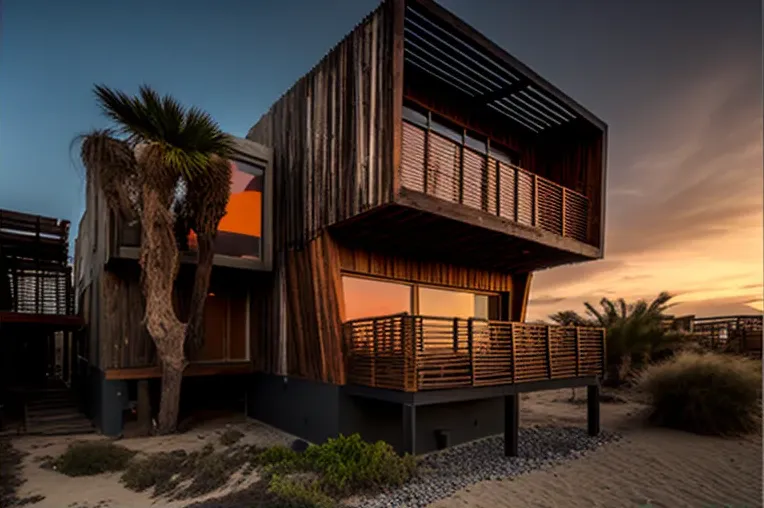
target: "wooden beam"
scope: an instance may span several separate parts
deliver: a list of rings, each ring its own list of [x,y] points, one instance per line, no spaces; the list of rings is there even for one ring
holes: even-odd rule
[[[420,12],[424,12],[430,16],[431,21],[448,30],[455,31],[458,37],[463,40],[467,40],[477,45],[493,57],[510,67],[514,74],[518,74],[531,81],[534,85],[559,101],[571,110],[599,128],[604,130],[607,126],[604,122],[548,81],[469,25],[447,10],[432,0],[409,0],[409,6],[417,7]]]
[[[14,323],[33,324],[67,328],[76,328],[84,325],[83,319],[79,316],[65,315],[43,314],[28,313],[0,311],[0,323]]]
[[[248,374],[254,372],[254,367],[251,361],[244,361],[242,362],[216,363],[192,363],[187,367],[183,373],[184,377],[225,375]],[[105,379],[110,380],[133,380],[155,378],[161,377],[161,368],[158,366],[148,366],[150,367],[114,369],[107,369],[105,372]]]
[[[592,259],[600,258],[601,252],[598,248],[570,238],[563,238],[556,234],[536,228],[525,226],[510,220],[454,203],[448,202],[439,198],[405,188],[402,188],[395,202],[403,206],[407,206],[422,211],[434,213],[453,220],[513,236]]]
[[[392,104],[390,119],[392,123],[392,196],[396,196],[401,189],[400,174],[402,147],[403,127],[402,121],[404,80],[404,28],[405,6],[404,0],[391,0],[392,18],[392,73],[393,77]]]
[[[476,104],[485,105],[496,100],[511,96],[523,90],[529,86],[531,82],[526,79],[522,79],[510,85],[491,92],[486,93],[472,98],[471,101],[474,101]]]

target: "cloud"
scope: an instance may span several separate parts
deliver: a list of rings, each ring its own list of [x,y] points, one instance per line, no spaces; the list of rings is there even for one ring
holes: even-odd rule
[[[687,243],[732,234],[743,224],[760,224],[762,214],[762,157],[761,76],[749,70],[736,68],[710,77],[710,83],[698,86],[684,110],[670,111],[671,116],[686,117],[685,126],[674,133],[675,147],[663,153],[655,153],[646,145],[643,157],[634,160],[611,161],[609,166],[627,168],[633,175],[625,175],[626,181],[610,198],[607,221],[606,255],[625,256],[671,246],[681,246]],[[655,139],[645,132],[644,140]],[[657,114],[655,121],[660,124],[662,118]]]

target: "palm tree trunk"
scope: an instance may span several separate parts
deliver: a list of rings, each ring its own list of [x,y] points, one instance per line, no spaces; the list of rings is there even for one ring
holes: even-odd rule
[[[202,347],[204,339],[204,312],[209,286],[214,257],[214,236],[200,233],[197,237],[197,263],[189,310],[189,317],[186,332],[186,344],[188,351],[192,354],[196,352]]]
[[[174,233],[172,216],[156,190],[147,185],[143,189],[143,212],[141,254],[142,279],[144,296],[146,301],[145,314],[146,327],[156,346],[159,359],[163,369],[158,431],[161,435],[176,430],[182,374],[186,364],[183,347],[186,327],[177,317],[173,304],[174,281],[178,268],[178,250]]]

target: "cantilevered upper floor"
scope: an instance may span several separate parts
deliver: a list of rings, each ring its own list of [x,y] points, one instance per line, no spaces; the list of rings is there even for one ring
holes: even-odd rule
[[[607,127],[602,121],[515,58],[431,0],[386,0],[273,105],[248,134],[248,138],[272,147],[274,155],[275,246],[301,246],[327,227],[339,239],[369,249],[490,269],[525,271],[601,257],[603,249],[605,169]]]

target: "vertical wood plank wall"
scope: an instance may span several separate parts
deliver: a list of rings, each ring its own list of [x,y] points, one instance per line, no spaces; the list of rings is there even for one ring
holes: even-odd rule
[[[402,107],[394,102],[394,53],[391,49],[393,38],[393,2],[385,2],[365,19],[306,75],[278,100],[248,133],[247,138],[273,148],[274,208],[274,245],[276,249],[301,248],[318,235],[323,227],[358,214],[372,207],[391,201],[393,190],[393,159],[394,129],[394,111]]]

